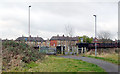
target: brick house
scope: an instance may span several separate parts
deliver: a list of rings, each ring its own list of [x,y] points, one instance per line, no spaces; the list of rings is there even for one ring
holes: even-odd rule
[[[50,40],[49,39],[45,40],[43,38],[39,37],[33,37],[29,36],[31,37],[27,37],[21,36],[23,37],[19,37],[14,41],[21,42],[22,41],[31,46],[37,46],[42,47],[47,46],[48,47],[55,48],[60,47],[60,50],[63,51],[63,50],[69,52],[70,51],[71,53],[74,49],[78,49],[76,47],[76,43],[80,42],[79,41],[79,37],[77,37],[79,36],[75,37],[63,36],[65,35],[61,36],[57,35],[58,36],[52,36]]]
[[[48,46],[46,47],[50,47],[50,43],[49,39],[45,40],[41,37],[36,36],[38,37],[33,37],[29,36],[31,37],[27,37],[21,36],[23,37],[19,37],[14,41],[19,42],[24,41],[25,43],[31,46],[35,46],[44,47]]]
[[[73,37],[63,36],[65,35],[61,36],[57,35],[58,36],[52,36],[50,40],[50,46],[55,48],[59,46],[64,47],[66,48],[64,50],[69,52],[70,51],[74,51],[71,49],[75,49],[76,43],[80,42],[79,41],[79,37],[77,36],[78,37]]]
[[[23,41],[27,44],[33,46],[37,45],[41,46],[45,46],[45,44],[46,44],[44,39],[40,37],[33,37],[29,36],[31,37],[27,37],[21,36],[23,37],[19,37],[14,41],[19,42]]]

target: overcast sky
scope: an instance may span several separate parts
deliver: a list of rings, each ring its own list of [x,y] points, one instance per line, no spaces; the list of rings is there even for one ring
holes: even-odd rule
[[[112,38],[114,39],[117,38],[118,26],[118,0],[102,0],[104,1],[98,0],[68,0],[70,1],[65,0],[57,1],[59,0],[54,1],[54,0],[49,1],[47,0],[40,0],[22,1],[24,0],[20,1],[14,0],[13,2],[9,2],[9,0],[5,0],[0,3],[0,37],[3,39],[15,39],[23,35],[24,36],[28,36],[28,6],[31,5],[31,36],[37,36],[41,37],[45,39],[49,38],[49,39],[53,36],[66,34],[65,30],[65,26],[69,25],[73,28],[74,34],[73,36],[79,36],[86,35],[92,37],[94,37],[94,19],[95,19],[93,15],[96,14],[97,16],[97,32],[104,31],[108,31],[112,34]]]

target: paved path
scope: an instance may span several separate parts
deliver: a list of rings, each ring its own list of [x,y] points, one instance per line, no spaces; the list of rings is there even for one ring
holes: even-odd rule
[[[92,58],[85,57],[75,56],[59,56],[61,57],[68,58],[77,59],[91,63],[95,64],[99,66],[105,70],[107,72],[118,72],[118,66],[114,64],[101,60]]]

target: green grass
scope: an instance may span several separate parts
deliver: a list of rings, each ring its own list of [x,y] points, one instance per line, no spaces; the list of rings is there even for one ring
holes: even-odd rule
[[[79,60],[65,58],[52,56],[49,56],[47,59],[41,62],[34,63],[34,62],[31,63],[26,66],[24,71],[31,72],[104,72],[104,70],[96,65],[89,63]]]
[[[37,66],[39,65],[34,62],[30,62],[32,63],[26,65],[27,68],[32,68]]]
[[[24,65],[26,66],[22,68],[20,67],[16,67],[9,71],[10,72],[105,72],[103,69],[98,66],[94,64],[88,63],[80,60],[72,59],[65,58],[53,56],[48,56],[46,60],[45,58],[45,60],[41,62],[39,61],[35,62],[31,62],[31,63]]]

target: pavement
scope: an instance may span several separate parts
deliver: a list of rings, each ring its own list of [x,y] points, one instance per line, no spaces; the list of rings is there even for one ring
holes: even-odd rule
[[[73,55],[75,56],[71,55],[69,56],[59,56],[61,57],[68,58],[77,59],[91,63],[95,64],[102,68],[107,72],[118,72],[118,65],[113,64],[102,60],[91,58],[78,56]]]

